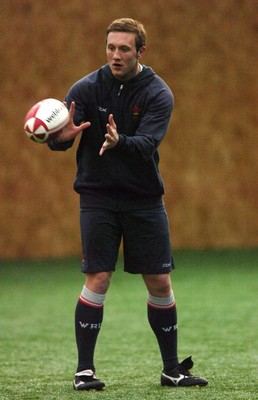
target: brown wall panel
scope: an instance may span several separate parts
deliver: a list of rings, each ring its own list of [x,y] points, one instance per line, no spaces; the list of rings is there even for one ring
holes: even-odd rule
[[[56,1],[10,0],[1,4],[1,44],[0,48],[1,64],[0,75],[1,89],[0,206],[1,239],[0,244],[0,258],[17,257],[44,257],[80,254],[80,242],[78,218],[78,198],[72,188],[75,171],[75,147],[65,153],[52,153],[46,146],[30,142],[23,132],[23,118],[29,107],[42,98],[51,97],[62,99],[73,82],[106,62],[104,43],[106,26],[115,18],[127,16],[139,19],[144,23],[148,32],[148,50],[143,61],[147,65],[151,65],[169,84],[175,95],[175,109],[168,133],[160,148],[161,158],[160,168],[166,184],[166,203],[170,221],[174,247],[212,248],[217,247],[245,247],[258,245],[258,198],[257,179],[258,175],[257,94],[257,54],[256,45],[258,5],[256,1],[248,0],[194,0],[146,0],[129,2],[93,0]]]

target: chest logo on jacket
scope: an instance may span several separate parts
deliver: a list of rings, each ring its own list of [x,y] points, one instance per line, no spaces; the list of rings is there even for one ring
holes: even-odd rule
[[[106,113],[107,112],[107,108],[103,108],[99,106],[98,105],[98,109],[101,113],[102,112]]]
[[[140,115],[140,109],[138,105],[135,105],[133,108],[133,118],[135,119],[139,119]]]

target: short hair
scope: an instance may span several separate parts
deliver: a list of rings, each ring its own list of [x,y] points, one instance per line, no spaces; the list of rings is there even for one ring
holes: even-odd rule
[[[113,31],[122,32],[130,32],[135,33],[136,49],[138,52],[141,47],[146,45],[146,43],[147,35],[144,27],[142,23],[136,20],[129,18],[120,18],[122,19],[117,19],[112,22],[108,27],[106,31],[106,40],[107,42],[107,37],[110,32],[115,32]]]

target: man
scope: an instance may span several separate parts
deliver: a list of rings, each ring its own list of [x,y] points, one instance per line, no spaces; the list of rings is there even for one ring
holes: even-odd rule
[[[74,187],[80,196],[80,217],[83,257],[82,270],[86,275],[86,280],[77,304],[75,316],[75,325],[78,354],[78,366],[73,383],[75,390],[104,389],[105,383],[95,377],[94,350],[103,317],[103,307],[105,298],[117,260],[120,243],[123,236],[124,262],[125,272],[142,275],[148,292],[148,317],[150,325],[157,338],[163,363],[163,371],[161,375],[161,386],[202,386],[208,383],[205,379],[192,376],[188,370],[194,365],[190,357],[179,364],[177,353],[177,324],[176,305],[170,279],[170,273],[174,267],[171,249],[168,221],[162,198],[165,189],[158,169],[159,157],[157,149],[167,130],[173,106],[173,96],[168,86],[151,68],[141,65],[140,60],[146,51],[146,33],[142,24],[135,20],[124,18],[111,22],[106,33],[106,52],[108,64],[81,79],[72,86],[65,99],[70,112],[70,121],[58,138],[48,145],[53,150],[65,150],[71,147],[77,134],[83,130],[77,153],[77,161],[78,169]]]

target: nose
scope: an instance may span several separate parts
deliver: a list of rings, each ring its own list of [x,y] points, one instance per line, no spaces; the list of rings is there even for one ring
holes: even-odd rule
[[[117,49],[115,51],[114,49],[113,58],[114,59],[116,60],[121,59],[120,51]]]

